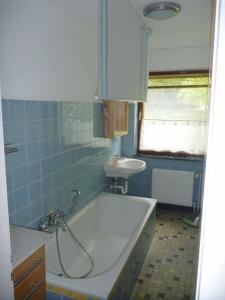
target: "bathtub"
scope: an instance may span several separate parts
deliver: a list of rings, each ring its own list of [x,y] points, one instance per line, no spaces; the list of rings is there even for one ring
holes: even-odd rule
[[[87,278],[79,279],[73,279],[64,277],[59,261],[57,251],[55,233],[46,245],[46,255],[47,285],[49,293],[55,293],[71,297],[75,299],[126,299],[131,291],[131,284],[129,280],[134,283],[138,276],[145,257],[146,257],[153,234],[154,220],[154,215],[156,200],[152,199],[106,193],[102,193],[68,221],[68,223],[76,237],[87,250],[93,259],[94,263],[94,268],[91,274]],[[68,231],[59,230],[59,247],[61,252],[63,265],[67,272],[73,276],[83,276],[90,268],[90,262],[78,245],[74,243]],[[130,273],[135,274],[136,278],[129,279]],[[137,257],[141,257],[138,261],[137,262]]]

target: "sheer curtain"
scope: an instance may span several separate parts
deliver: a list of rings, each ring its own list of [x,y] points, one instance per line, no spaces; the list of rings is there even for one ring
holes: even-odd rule
[[[150,88],[148,91],[148,98],[147,103],[144,104],[144,113],[141,124],[139,150],[144,151],[173,152],[173,153],[184,152],[188,154],[199,155],[204,154],[205,144],[205,137],[207,114],[207,86],[200,86],[198,82],[197,86],[193,85],[172,87],[160,87]]]

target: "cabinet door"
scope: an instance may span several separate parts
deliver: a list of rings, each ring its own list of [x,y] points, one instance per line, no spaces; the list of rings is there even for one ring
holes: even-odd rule
[[[135,13],[127,0],[107,0],[107,21],[107,31],[104,33],[107,34],[106,43],[107,52],[105,55],[105,62],[107,65],[107,70],[105,70],[107,80],[105,89],[106,97],[110,99],[141,100],[142,94],[142,78],[141,74],[142,62],[142,28],[143,24]]]
[[[31,298],[31,296],[39,294],[43,296],[39,300],[44,300],[45,298],[46,289],[45,284],[45,263],[41,262],[33,271],[25,276],[15,287],[15,300],[20,300],[31,299]],[[32,299],[36,299],[34,298],[32,298]]]
[[[29,300],[45,300],[46,298],[46,288],[45,284],[42,284],[41,286],[32,293],[28,299]]]
[[[150,28],[146,27],[147,26],[142,26],[141,35],[141,64],[140,68],[141,72],[140,77],[141,86],[140,87],[141,89],[140,100],[145,101],[147,100],[148,83],[149,79],[148,58],[148,51],[149,37],[151,32]]]
[[[129,102],[125,101],[104,100],[104,136],[107,138],[112,138],[125,135],[128,134],[128,103]]]
[[[0,14],[0,46],[1,80],[2,94],[3,98],[17,99],[42,100],[63,100],[73,101],[92,100],[97,92],[98,74],[98,50],[99,46],[98,33],[98,16],[99,11],[98,0],[48,0],[42,1],[30,0],[8,1],[1,5]]]

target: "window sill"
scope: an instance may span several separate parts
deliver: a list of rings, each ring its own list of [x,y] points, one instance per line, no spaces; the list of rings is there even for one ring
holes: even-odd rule
[[[204,162],[205,158],[205,156],[201,157],[191,156],[182,156],[164,155],[150,154],[138,153],[134,156],[143,157],[143,158],[146,157],[151,158],[164,159],[177,160],[194,161]]]

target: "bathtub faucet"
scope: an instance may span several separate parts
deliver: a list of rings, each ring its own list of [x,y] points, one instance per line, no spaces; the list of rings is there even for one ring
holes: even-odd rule
[[[66,229],[64,225],[63,218],[63,217],[59,211],[55,210],[51,210],[43,217],[40,223],[40,227],[41,231],[45,231],[46,232],[52,227],[60,227],[64,232]]]
[[[60,227],[62,231],[66,231],[65,223],[65,219],[71,216],[75,211],[76,206],[77,206],[80,195],[80,190],[76,188],[72,188],[71,192],[72,192],[74,196],[73,197],[72,206],[66,211],[59,211],[55,209],[51,210],[42,218],[39,226],[41,231],[47,231],[45,232],[51,231],[57,227]]]

